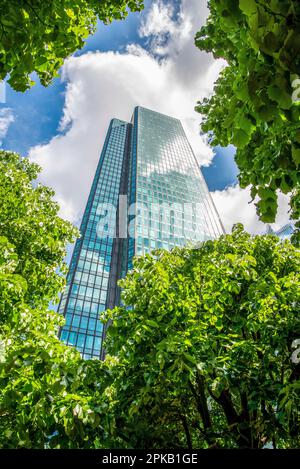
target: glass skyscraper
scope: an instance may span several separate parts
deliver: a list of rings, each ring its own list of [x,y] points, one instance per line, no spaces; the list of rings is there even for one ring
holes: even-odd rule
[[[120,300],[120,292],[117,282],[132,266],[132,260],[135,255],[141,255],[157,248],[169,249],[192,242],[215,238],[223,233],[223,228],[209,193],[195,156],[179,120],[141,107],[135,107],[131,123],[113,119],[110,124],[91,189],[81,225],[81,237],[76,243],[73,253],[67,278],[67,286],[59,304],[59,312],[65,315],[66,322],[60,333],[61,340],[70,345],[74,346],[87,358],[105,356],[102,344],[105,337],[105,330],[99,319],[101,312],[118,304]]]
[[[276,231],[273,230],[271,226],[268,226],[267,230],[267,234],[272,234],[278,236],[281,240],[290,239],[293,233],[294,233],[294,228],[295,230],[293,223],[291,223],[291,222],[287,224],[283,226],[283,227]]]

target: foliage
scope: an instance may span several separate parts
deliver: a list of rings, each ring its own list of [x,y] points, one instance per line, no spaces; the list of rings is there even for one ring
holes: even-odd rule
[[[231,143],[237,147],[236,161],[240,171],[239,181],[242,188],[252,185],[251,192],[253,199],[258,195],[257,211],[262,221],[272,224],[277,212],[277,190],[281,191],[285,194],[291,193],[291,217],[296,220],[300,220],[300,102],[299,98],[300,80],[300,3],[296,0],[209,0],[210,15],[206,24],[196,35],[196,45],[202,50],[213,53],[214,57],[226,59],[227,64],[216,83],[213,96],[209,99],[204,99],[196,108],[204,117],[202,131],[212,132],[212,144],[226,146]],[[300,222],[296,221],[297,230],[293,238],[295,242],[300,242]]]
[[[71,242],[78,233],[69,223],[58,217],[58,205],[52,201],[53,191],[34,182],[39,172],[38,166],[14,153],[0,151],[0,375],[0,447],[18,448],[23,447],[29,448],[58,447],[84,447],[87,443],[87,436],[93,433],[96,425],[99,434],[97,418],[90,408],[91,395],[81,386],[84,381],[88,387],[93,376],[93,366],[100,366],[100,362],[95,365],[91,364],[87,372],[85,364],[77,351],[61,343],[57,337],[58,327],[63,324],[63,319],[56,313],[48,309],[49,301],[57,302],[57,296],[63,288],[64,280],[62,274],[65,270],[64,260],[66,243]]]
[[[282,242],[272,235],[252,237],[237,225],[232,233],[214,241],[208,241],[196,248],[175,249],[171,252],[161,251],[135,260],[134,268],[122,282],[124,306],[106,312],[105,321],[113,321],[108,330],[106,361],[83,360],[76,350],[61,343],[57,337],[58,327],[63,324],[63,318],[48,308],[49,301],[56,302],[63,285],[65,245],[79,234],[69,223],[59,218],[57,204],[53,202],[51,190],[36,183],[39,167],[13,153],[0,151],[0,448],[182,448],[243,447],[260,448],[269,443],[282,448],[299,446],[299,365],[291,362],[292,342],[300,337],[299,307],[300,303],[299,273],[300,253],[288,241]]]
[[[287,240],[283,242],[271,235],[252,237],[244,232],[242,226],[237,225],[231,235],[222,236],[219,240],[205,242],[197,249],[188,248],[157,252],[135,260],[134,269],[122,283],[124,305],[106,313],[106,319],[113,322],[108,331],[107,348],[108,356],[115,356],[115,361],[111,369],[114,377],[109,387],[110,411],[113,427],[112,437],[125,447],[162,448],[210,448],[216,447],[235,448],[261,448],[268,443],[278,447],[299,447],[299,366],[291,362],[292,341],[300,336],[299,306],[300,302],[299,274],[300,254]]]
[[[47,86],[53,77],[57,76],[58,71],[66,57],[83,47],[85,39],[96,30],[97,18],[106,24],[114,20],[122,19],[126,17],[128,10],[135,11],[141,10],[143,6],[142,0],[54,0],[50,1],[38,0],[0,0],[0,79],[4,79],[9,74],[9,83],[17,91],[24,91],[34,84],[30,76],[31,72],[35,71],[43,85]]]

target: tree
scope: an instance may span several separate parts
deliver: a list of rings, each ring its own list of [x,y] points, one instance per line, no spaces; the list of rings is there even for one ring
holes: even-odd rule
[[[0,0],[0,79],[4,79],[9,74],[9,83],[17,91],[24,91],[35,83],[29,75],[35,71],[43,85],[46,86],[51,82],[52,78],[58,75],[58,71],[66,57],[83,47],[85,39],[91,34],[95,32],[97,19],[107,24],[114,20],[122,19],[126,17],[128,10],[135,11],[141,10],[143,6],[142,0],[54,0],[50,2],[42,0]]]
[[[65,245],[78,235],[77,230],[58,216],[58,205],[52,201],[53,191],[36,183],[39,167],[16,154],[2,151],[0,155],[0,448],[174,448],[243,447],[260,448],[269,443],[279,448],[299,447],[299,365],[291,360],[293,342],[300,337],[299,307],[300,303],[300,253],[288,241],[282,242],[272,235],[251,237],[237,225],[232,234],[201,244],[198,249],[191,247],[158,252],[135,259],[134,268],[122,282],[124,305],[106,313],[105,320],[113,322],[108,331],[106,360],[83,360],[76,350],[63,344],[57,337],[58,327],[63,324],[63,317],[48,308],[49,301],[55,302],[63,287]]]
[[[236,161],[240,171],[239,182],[242,188],[252,185],[251,195],[253,199],[258,195],[257,212],[263,222],[273,223],[277,212],[277,190],[291,194],[291,217],[296,220],[297,230],[292,240],[300,242],[300,81],[300,3],[296,0],[209,0],[210,15],[205,26],[197,33],[195,43],[200,49],[213,53],[215,58],[226,59],[227,65],[216,82],[213,95],[208,99],[204,99],[196,108],[203,116],[202,131],[211,132],[211,144],[226,146],[231,143],[237,147]]]
[[[113,322],[108,330],[107,349],[108,357],[115,357],[110,368],[114,379],[105,392],[110,398],[110,418],[114,423],[113,438],[118,440],[122,446],[152,448],[261,448],[268,443],[277,448],[299,447],[300,402],[299,398],[300,366],[291,361],[293,339],[300,337],[299,307],[300,303],[300,254],[289,241],[282,241],[271,235],[252,237],[243,231],[242,225],[237,225],[231,234],[214,241],[208,241],[196,248],[175,248],[172,252],[160,251],[136,259],[132,270],[122,282],[124,305],[106,313],[106,319]]]
[[[65,271],[64,259],[66,243],[73,241],[78,232],[71,224],[58,217],[58,205],[52,201],[53,191],[36,183],[39,167],[14,153],[0,151],[0,447],[8,448],[81,447],[97,445],[102,434],[99,428],[99,416],[90,406],[97,407],[93,400],[101,388],[98,379],[105,384],[105,373],[101,372],[102,363],[98,361],[87,364],[76,350],[63,344],[57,337],[58,328],[64,321],[60,315],[48,309],[49,301],[56,303],[65,281],[62,275]]]

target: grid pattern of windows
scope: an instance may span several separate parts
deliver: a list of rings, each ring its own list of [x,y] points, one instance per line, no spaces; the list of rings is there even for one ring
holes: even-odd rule
[[[60,303],[59,310],[65,316],[66,322],[60,332],[61,340],[77,348],[85,358],[104,357],[102,344],[105,336],[105,331],[99,318],[104,310],[119,301],[117,282],[132,266],[133,257],[150,251],[156,248],[170,249],[177,245],[182,245],[189,241],[201,241],[219,236],[223,231],[221,224],[199,167],[179,120],[143,108],[136,107],[130,124],[116,119],[111,121],[81,224],[81,239],[76,242],[67,279],[67,286]],[[120,194],[127,194],[128,212],[128,238],[117,238],[120,229],[116,226],[119,212],[118,206]]]
[[[177,245],[182,245],[189,241],[201,241],[219,236],[223,231],[222,225],[219,219],[200,169],[186,136],[180,121],[153,111],[138,107],[134,113],[133,161],[136,165],[137,178],[133,180],[131,188],[136,198],[137,205],[135,215],[135,254],[139,255],[150,251],[156,248],[170,249]],[[129,252],[132,253],[133,249],[129,247]],[[136,189],[132,189],[136,183]]]
[[[272,226],[268,226],[267,233],[268,234],[273,234],[277,236],[281,239],[283,240],[288,239],[290,239],[294,231],[294,227],[292,223],[288,223],[277,231],[275,231],[270,227]]]
[[[67,280],[68,287],[62,298],[59,309],[65,316],[66,322],[60,333],[61,340],[70,345],[74,346],[87,358],[100,356],[103,331],[103,327],[98,317],[106,308],[110,270],[113,261],[112,257],[114,237],[108,233],[106,224],[115,225],[115,211],[109,210],[103,213],[103,204],[112,204],[117,207],[127,129],[128,123],[114,119],[111,123],[101,156],[84,215],[81,226],[82,238],[76,242]],[[105,217],[105,224],[99,222]]]
[[[133,124],[133,129],[131,141],[131,153],[129,173],[128,184],[128,201],[129,207],[133,207],[134,204],[136,204],[136,194],[137,186],[136,188],[137,174],[137,146],[138,124],[138,108],[135,108],[132,120]],[[127,268],[128,270],[132,269],[132,261],[135,254],[135,236],[136,238],[135,215],[136,215],[135,210],[131,211],[129,208],[128,221],[128,232],[129,238],[128,238],[127,261]]]

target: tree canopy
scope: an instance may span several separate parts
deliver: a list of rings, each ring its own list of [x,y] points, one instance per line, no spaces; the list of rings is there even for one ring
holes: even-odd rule
[[[72,242],[79,233],[72,225],[58,216],[59,205],[53,201],[54,191],[36,182],[40,167],[15,153],[0,151],[0,448],[94,448],[107,447],[111,421],[108,417],[106,388],[111,382],[111,364],[114,360],[108,359],[104,362],[97,360],[85,361],[73,347],[67,346],[58,339],[58,330],[64,323],[64,318],[49,308],[49,302],[56,303],[65,283],[66,266],[64,261],[67,243]]]
[[[114,376],[109,393],[111,397],[110,414],[115,417],[115,437],[134,447],[152,448],[261,448],[267,444],[277,447],[299,447],[300,402],[299,397],[299,366],[291,361],[293,339],[300,337],[299,307],[300,303],[300,253],[287,241],[283,242],[271,235],[251,237],[238,224],[230,235],[222,236],[219,240],[206,242],[197,248],[176,248],[171,252],[161,251],[135,259],[134,270],[122,281],[124,306],[105,314],[113,322],[108,331],[107,354],[115,357]]]
[[[67,242],[72,242],[78,233],[72,225],[58,217],[58,205],[52,201],[53,191],[36,183],[39,167],[14,153],[0,151],[0,447],[28,447],[43,448],[54,431],[59,432],[62,445],[70,446],[73,434],[80,434],[76,410],[76,406],[87,406],[87,401],[84,395],[78,396],[75,391],[76,385],[82,377],[81,367],[82,359],[77,351],[61,343],[57,337],[58,328],[64,321],[57,313],[48,309],[49,301],[56,302],[65,282],[63,275],[65,271],[64,259]],[[63,399],[64,409],[61,403]]]
[[[35,83],[30,76],[31,72],[36,72],[41,82],[46,87],[56,75],[66,57],[83,47],[85,39],[91,34],[95,32],[97,19],[107,24],[114,20],[125,19],[129,9],[134,12],[143,9],[143,0],[54,0],[50,1],[38,0],[0,0],[0,79],[4,79],[9,74],[9,84],[17,91],[24,91]]]
[[[211,133],[211,141],[214,146],[232,144],[237,147],[236,161],[240,171],[239,182],[242,188],[252,185],[251,195],[253,199],[257,196],[259,200],[256,205],[261,220],[268,223],[273,223],[277,212],[277,194],[279,190],[285,194],[291,194],[291,217],[296,220],[296,231],[293,240],[300,243],[300,63],[300,5],[298,0],[208,0],[210,13],[207,22],[196,35],[196,45],[202,50],[213,53],[215,58],[226,59],[227,65],[216,82],[213,95],[199,103],[196,108],[203,116],[202,130]]]
[[[251,237],[237,224],[232,233],[194,247],[177,248],[170,252],[161,250],[136,259],[133,269],[121,283],[123,290],[123,305],[105,313],[104,322],[111,321],[106,342],[106,360],[83,360],[76,350],[60,342],[56,332],[65,319],[48,307],[49,301],[56,303],[64,284],[64,260],[66,243],[78,236],[77,230],[58,216],[58,206],[53,200],[53,191],[36,183],[39,167],[14,153],[1,151],[0,156],[0,448],[7,448],[242,448],[261,448],[269,443],[278,448],[299,448],[300,401],[299,396],[300,364],[290,359],[294,351],[292,345],[300,336],[300,252],[287,240],[283,242],[273,235]]]

